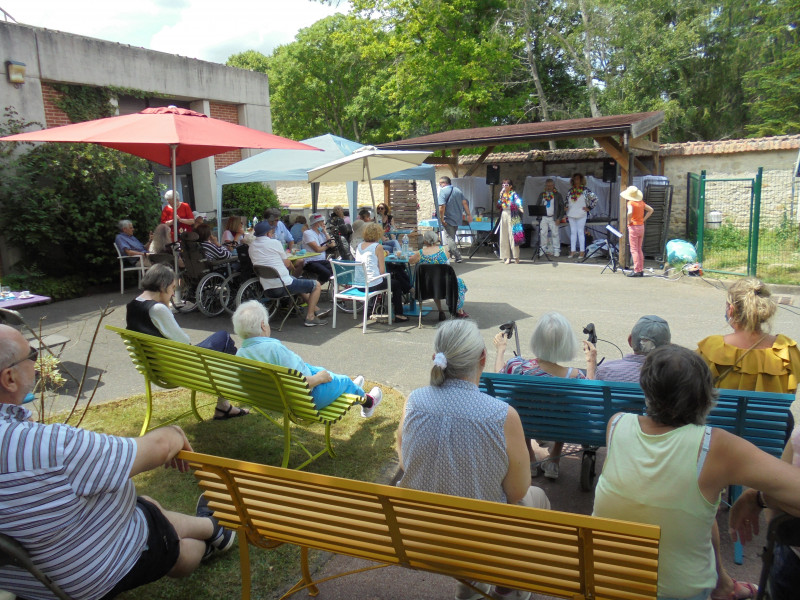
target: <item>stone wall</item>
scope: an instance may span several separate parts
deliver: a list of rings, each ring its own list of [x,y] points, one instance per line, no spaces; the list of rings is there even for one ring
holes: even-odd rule
[[[729,155],[718,155],[671,157],[665,161],[665,172],[674,186],[673,208],[670,230],[685,235],[687,199],[687,172],[699,174],[705,169],[707,179],[755,179],[759,167],[764,167],[761,203],[761,226],[777,226],[785,215],[797,217],[797,194],[792,201],[792,178],[794,162],[797,156],[797,151],[776,150],[764,152],[751,152]],[[750,183],[739,181],[707,181],[706,189],[705,218],[712,211],[722,212],[723,221],[742,227],[747,227],[750,220]],[[793,202],[795,206],[792,214]]]

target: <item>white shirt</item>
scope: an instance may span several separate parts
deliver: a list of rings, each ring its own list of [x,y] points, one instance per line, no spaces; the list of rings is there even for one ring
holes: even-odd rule
[[[249,249],[249,254],[252,264],[271,267],[277,271],[281,279],[260,279],[263,289],[281,288],[281,281],[288,286],[292,283],[293,279],[286,268],[284,261],[288,258],[284,249],[280,241],[266,236],[261,236],[255,238]]]
[[[304,249],[310,252],[317,252],[308,245],[311,242],[315,243],[320,246],[323,246],[328,239],[328,237],[324,231],[319,232],[312,228],[311,228],[303,232],[302,242]],[[327,260],[324,250],[319,256],[309,257],[305,259],[305,262],[322,261]]]

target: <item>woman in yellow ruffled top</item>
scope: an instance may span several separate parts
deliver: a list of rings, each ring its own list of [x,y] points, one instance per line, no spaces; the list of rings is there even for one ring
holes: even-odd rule
[[[715,387],[729,389],[751,390],[778,393],[796,393],[800,371],[800,353],[794,340],[781,334],[773,335],[764,330],[777,309],[777,305],[771,297],[771,293],[763,282],[754,278],[747,278],[736,282],[729,288],[726,306],[726,319],[734,331],[724,336],[716,335],[707,337],[698,343],[698,351],[710,368],[715,381]]]

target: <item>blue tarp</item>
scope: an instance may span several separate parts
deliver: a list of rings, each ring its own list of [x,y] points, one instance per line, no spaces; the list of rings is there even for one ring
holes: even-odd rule
[[[284,150],[268,150],[217,171],[217,214],[222,216],[222,185],[235,183],[275,181],[307,181],[307,172],[314,168],[351,154],[355,150],[364,145],[331,134],[327,134],[302,141],[307,144],[322,149],[322,151]],[[426,180],[431,182],[432,190],[436,196],[435,166],[431,165],[423,165],[375,178],[379,180]],[[357,182],[348,182],[347,189],[351,217],[355,217],[357,210]],[[312,184],[312,208],[316,209],[319,184]]]

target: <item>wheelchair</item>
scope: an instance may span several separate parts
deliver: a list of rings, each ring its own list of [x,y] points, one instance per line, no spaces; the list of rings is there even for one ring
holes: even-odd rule
[[[180,298],[185,302],[175,305],[180,312],[190,312],[197,309],[207,317],[217,316],[225,312],[232,313],[235,308],[235,298],[243,278],[242,271],[233,271],[232,264],[237,260],[233,258],[212,261],[205,258],[195,234],[189,232],[181,235],[180,256],[184,264],[179,273]],[[173,265],[174,255],[168,254],[151,255],[151,261]],[[174,253],[175,245],[171,244]]]

